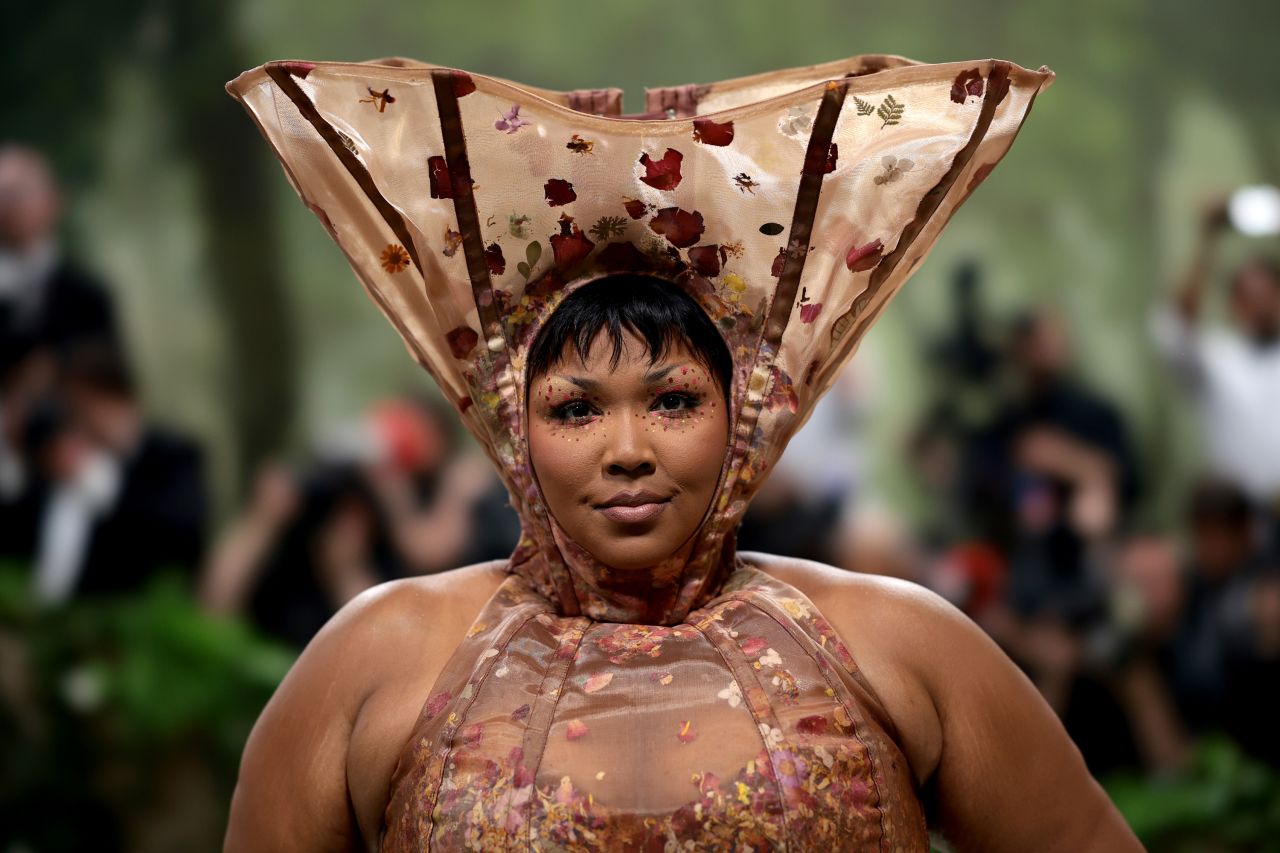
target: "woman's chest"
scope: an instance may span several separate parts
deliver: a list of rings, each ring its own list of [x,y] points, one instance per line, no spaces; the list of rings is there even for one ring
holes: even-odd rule
[[[795,599],[774,612],[743,599],[729,599],[673,627],[607,624],[535,614],[470,646],[468,664],[445,672],[432,690],[395,773],[387,815],[387,849],[553,847],[566,850],[703,848],[707,845],[772,849],[824,843],[864,846],[922,838],[923,827],[906,760],[887,734],[878,710],[853,677],[847,652],[805,600]]]

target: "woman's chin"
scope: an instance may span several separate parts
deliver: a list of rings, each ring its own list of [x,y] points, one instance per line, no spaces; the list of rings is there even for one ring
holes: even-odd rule
[[[651,570],[672,556],[679,549],[674,537],[665,531],[654,530],[646,533],[637,533],[623,536],[614,534],[596,540],[587,550],[598,561],[616,572],[627,573],[638,573]]]

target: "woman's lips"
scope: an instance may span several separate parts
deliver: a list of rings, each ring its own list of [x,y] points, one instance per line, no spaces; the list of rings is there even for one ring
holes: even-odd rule
[[[657,501],[635,505],[617,505],[598,508],[600,512],[612,521],[631,524],[648,521],[656,517],[665,510],[670,501]]]

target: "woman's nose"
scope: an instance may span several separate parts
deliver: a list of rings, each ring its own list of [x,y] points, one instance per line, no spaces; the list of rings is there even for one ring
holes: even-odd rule
[[[624,414],[608,429],[603,464],[606,475],[635,477],[651,474],[656,470],[656,460],[652,446],[648,439],[647,420],[642,416]]]

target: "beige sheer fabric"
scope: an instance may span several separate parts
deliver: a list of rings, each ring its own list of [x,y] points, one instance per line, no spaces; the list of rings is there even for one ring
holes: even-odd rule
[[[1038,93],[1053,77],[994,60],[933,66],[876,55],[704,85],[649,89],[644,119],[621,117],[618,89],[559,93],[401,59],[365,64],[283,62],[248,71],[230,84],[272,145],[297,191],[342,248],[367,290],[494,460],[524,524],[505,582],[443,672],[401,757],[387,814],[384,849],[566,849],[926,849],[922,815],[891,724],[833,629],[799,592],[738,562],[732,535],[752,494],[888,301],[925,256],[949,217],[1006,152]],[[717,493],[699,530],[676,554],[640,579],[611,572],[565,536],[545,507],[529,464],[525,427],[525,353],[537,330],[566,294],[601,275],[623,270],[664,276],[693,295],[721,329],[735,362],[728,448]]]

